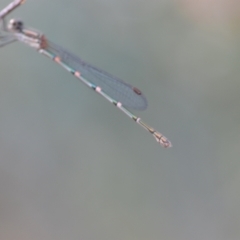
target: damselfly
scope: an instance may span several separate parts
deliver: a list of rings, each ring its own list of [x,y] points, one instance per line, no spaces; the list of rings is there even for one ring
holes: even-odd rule
[[[0,34],[0,48],[10,43],[17,41],[22,42],[35,49],[40,53],[53,60],[73,75],[90,88],[102,96],[123,112],[141,126],[153,135],[157,142],[165,148],[171,147],[171,142],[163,135],[149,126],[127,109],[128,108],[139,110],[144,110],[147,106],[147,100],[139,89],[130,85],[119,79],[83,61],[79,58],[56,44],[50,41],[40,32],[26,28],[21,20],[11,19],[7,25],[4,18],[11,12],[19,6],[24,3],[24,0],[14,0],[0,12],[0,21],[1,25]]]

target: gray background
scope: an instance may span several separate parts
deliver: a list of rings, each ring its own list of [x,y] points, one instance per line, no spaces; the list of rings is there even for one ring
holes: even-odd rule
[[[75,53],[87,61],[111,73],[140,88],[148,98],[149,106],[147,111],[136,113],[144,120],[166,135],[173,143],[173,149],[162,149],[155,141],[152,136],[135,124],[101,97],[89,90],[77,80],[54,63],[22,44],[16,43],[0,49],[0,235],[0,239],[37,240],[79,240],[166,240],[225,240],[240,239],[240,118],[239,43],[240,9],[238,1],[197,0],[187,1],[87,0],[78,0],[28,0],[26,4],[10,15],[24,20],[26,24],[44,32],[48,38]],[[1,9],[8,4],[10,0],[0,0]]]

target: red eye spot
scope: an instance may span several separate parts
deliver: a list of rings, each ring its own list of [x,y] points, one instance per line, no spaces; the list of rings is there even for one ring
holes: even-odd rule
[[[134,87],[133,86],[133,91],[138,95],[142,95],[142,93],[138,88]]]

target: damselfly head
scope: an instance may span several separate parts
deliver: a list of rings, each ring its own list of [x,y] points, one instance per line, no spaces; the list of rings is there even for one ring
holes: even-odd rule
[[[11,19],[9,22],[8,27],[9,30],[13,32],[22,32],[22,30],[24,26],[23,22],[20,20],[15,19]]]

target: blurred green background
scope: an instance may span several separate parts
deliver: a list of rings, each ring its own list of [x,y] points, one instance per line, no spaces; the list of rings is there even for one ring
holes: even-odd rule
[[[151,136],[105,100],[91,91],[61,68],[23,44],[15,43],[0,49],[0,240],[21,240],[80,240],[174,240],[240,240],[240,113],[239,109],[240,95],[240,44],[240,3],[233,0],[150,1],[130,0],[67,0],[28,0],[25,5],[12,13],[11,17],[21,18],[27,25],[40,30],[50,39],[75,53],[85,60],[121,78],[142,90],[147,97],[149,106],[145,112],[135,112],[145,121],[166,135],[173,142],[173,149],[162,149]],[[0,9],[4,8],[11,0],[0,0]]]

